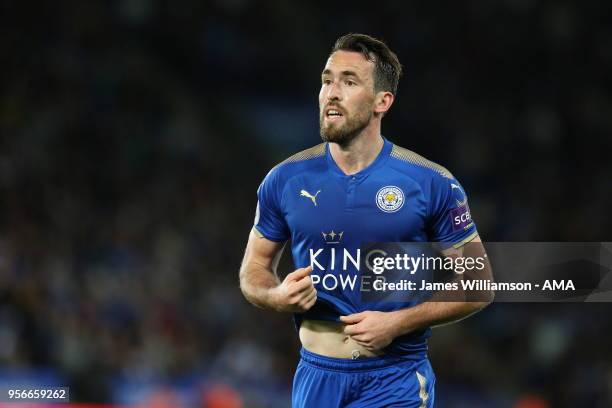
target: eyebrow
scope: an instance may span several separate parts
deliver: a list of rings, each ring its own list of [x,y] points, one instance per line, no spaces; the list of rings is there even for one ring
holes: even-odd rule
[[[357,78],[359,78],[359,75],[354,71],[349,70],[345,70],[340,73],[342,77],[343,76],[353,76]],[[322,75],[327,75],[332,74],[331,70],[329,69],[325,69],[322,73]]]

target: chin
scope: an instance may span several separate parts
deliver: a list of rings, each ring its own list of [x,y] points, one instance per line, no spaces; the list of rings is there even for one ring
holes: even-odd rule
[[[324,141],[332,143],[336,143],[342,146],[348,145],[355,137],[357,133],[350,133],[338,128],[332,129],[328,128],[321,132],[321,136]]]

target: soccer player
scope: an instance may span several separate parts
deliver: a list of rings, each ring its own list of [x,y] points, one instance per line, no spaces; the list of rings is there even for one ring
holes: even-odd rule
[[[379,302],[376,310],[368,309],[358,290],[341,284],[347,277],[358,275],[357,252],[363,242],[439,242],[449,244],[441,251],[448,256],[485,256],[462,186],[445,168],[391,142],[381,135],[381,121],[394,102],[401,70],[397,56],[382,42],[364,34],[349,34],[337,39],[322,72],[319,99],[321,144],[294,155],[272,169],[260,185],[254,226],[250,234],[240,272],[241,291],[255,306],[294,314],[302,345],[301,359],[294,377],[292,407],[433,407],[435,376],[427,357],[427,339],[431,333],[431,327],[459,320],[483,308],[489,301],[422,302],[418,303]],[[280,281],[276,271],[284,245],[289,239],[296,269]]]

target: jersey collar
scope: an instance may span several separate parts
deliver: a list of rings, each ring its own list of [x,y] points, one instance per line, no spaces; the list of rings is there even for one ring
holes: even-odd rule
[[[345,174],[339,167],[334,160],[329,149],[329,143],[326,143],[325,150],[326,159],[330,170],[335,174],[347,178],[363,178],[365,177],[383,165],[389,157],[394,143],[389,142],[383,135],[383,147],[374,161],[368,166],[357,173],[349,175]]]

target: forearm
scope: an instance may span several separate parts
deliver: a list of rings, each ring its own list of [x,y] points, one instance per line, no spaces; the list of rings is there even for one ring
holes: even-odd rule
[[[277,287],[280,283],[278,277],[270,270],[260,265],[250,263],[242,266],[240,273],[240,287],[243,294],[249,302],[258,307],[266,309],[274,309],[273,303],[271,299],[271,289]]]
[[[467,291],[462,289],[461,280],[472,280],[493,279],[492,270],[485,251],[479,236],[476,236],[472,241],[457,249],[450,248],[443,254],[455,258],[462,257],[483,260],[484,266],[480,268],[473,267],[467,269],[461,273],[454,273],[451,281],[457,285],[457,289],[450,291],[436,291],[430,300],[413,307],[396,311],[394,318],[398,333],[400,335],[429,327],[433,327],[456,322],[473,314],[490,304],[494,297],[494,293],[490,291],[471,290]]]
[[[394,324],[397,336],[406,334],[414,331],[456,322],[473,314],[487,306],[490,302],[484,301],[482,302],[425,302],[413,307],[390,312],[394,317]]]

